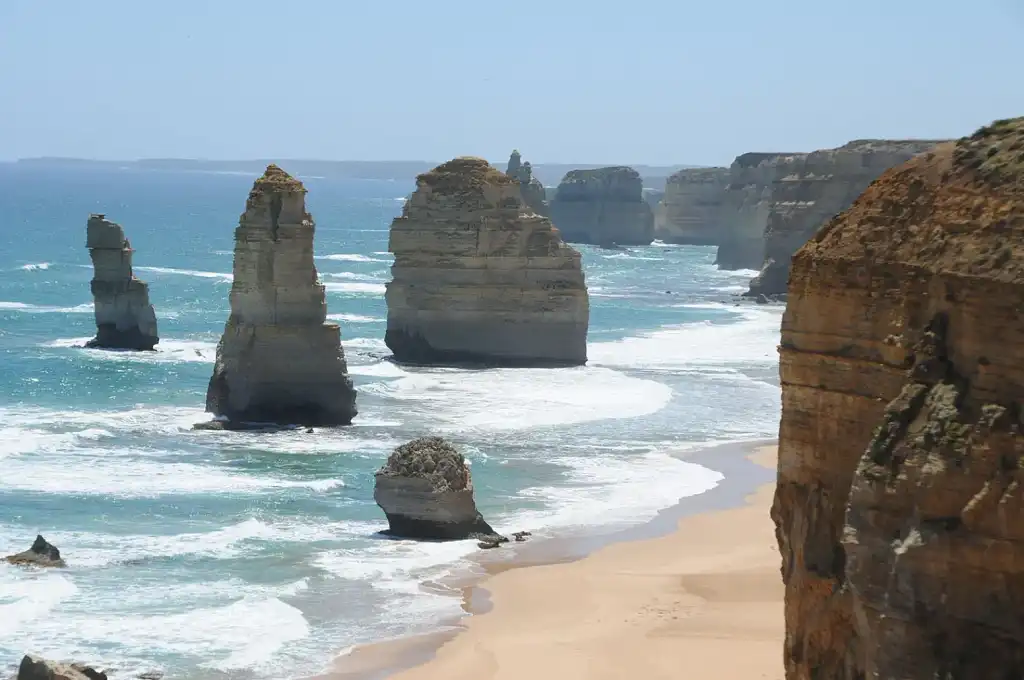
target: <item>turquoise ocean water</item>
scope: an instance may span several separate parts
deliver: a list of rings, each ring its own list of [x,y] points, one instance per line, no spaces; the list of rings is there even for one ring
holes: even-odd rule
[[[358,388],[359,417],[351,428],[275,434],[196,432],[219,335],[227,317],[233,231],[254,177],[246,174],[38,169],[0,165],[0,555],[24,550],[39,531],[63,550],[69,569],[33,572],[0,564],[0,673],[27,652],[99,663],[125,678],[146,670],[162,670],[168,678],[231,679],[303,677],[321,670],[342,650],[354,644],[430,629],[459,610],[459,598],[421,589],[420,583],[464,570],[473,542],[434,544],[385,540],[374,534],[387,525],[372,499],[373,473],[394,446],[428,432],[451,438],[470,458],[480,510],[500,530],[528,529],[541,536],[643,522],[684,496],[705,492],[720,480],[720,474],[669,455],[711,442],[773,437],[778,423],[777,354],[780,310],[733,304],[752,272],[718,272],[712,248],[653,246],[612,252],[581,246],[591,298],[590,362],[585,368],[472,370],[400,368],[384,360],[384,283],[388,280],[387,228],[413,183],[303,178],[316,225],[317,266],[327,287],[330,318],[340,323],[349,367]],[[84,225],[90,212],[101,212],[123,225],[135,249],[135,273],[149,283],[162,338],[156,353],[101,352],[80,347],[94,332]]]

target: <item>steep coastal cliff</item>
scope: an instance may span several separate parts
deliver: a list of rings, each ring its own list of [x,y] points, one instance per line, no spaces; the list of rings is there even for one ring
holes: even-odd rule
[[[763,266],[765,251],[765,231],[771,206],[773,184],[785,171],[780,168],[779,160],[785,158],[796,159],[804,154],[776,153],[749,153],[738,156],[729,168],[729,177],[722,203],[722,221],[724,229],[719,245],[716,260],[718,267],[726,270],[749,269],[759,270]]]
[[[120,225],[106,219],[104,214],[92,214],[87,223],[87,244],[94,269],[91,290],[94,300],[97,336],[86,343],[86,347],[108,349],[152,350],[159,341],[155,311],[149,300],[148,285],[135,277],[132,270],[133,250]]]
[[[528,162],[522,162],[519,150],[513,150],[507,165],[506,173],[520,184],[521,195],[526,204],[540,215],[548,216],[549,212],[544,185],[532,175],[532,165]]]
[[[348,425],[356,414],[355,391],[348,375],[338,325],[326,323],[325,289],[318,279],[313,257],[314,221],[305,208],[305,189],[301,182],[273,164],[254,184],[235,232],[234,275],[230,298],[231,313],[217,349],[216,362],[207,395],[207,411],[241,427],[244,422],[313,425]]]
[[[634,169],[627,167],[607,167],[593,170],[572,170],[564,176],[550,205],[551,219],[567,242],[603,245],[648,245],[654,240],[654,217],[650,205],[644,200],[642,179]]]
[[[725,194],[729,181],[729,168],[696,168],[682,170],[670,176],[655,219],[655,237],[667,243],[698,245],[719,245],[724,230],[722,222]]]
[[[748,295],[774,295],[786,292],[791,257],[827,221],[850,206],[857,197],[884,171],[934,147],[941,142],[934,140],[856,140],[835,149],[820,150],[804,155],[778,158],[771,190],[770,207],[764,232],[765,258],[760,274],[752,281]]]
[[[388,250],[396,256],[386,294],[388,312],[385,342],[399,361],[434,364],[470,361],[502,365],[585,364],[589,303],[579,253],[564,243],[550,220],[525,207],[518,182],[477,158],[456,158],[416,178],[418,187],[391,226]]]
[[[786,666],[788,679],[1000,680],[1024,676],[1024,487],[1024,228],[1024,118],[995,123],[958,142],[944,144],[882,175],[846,212],[833,219],[794,255],[781,343],[782,412],[777,489],[773,508],[786,588]]]

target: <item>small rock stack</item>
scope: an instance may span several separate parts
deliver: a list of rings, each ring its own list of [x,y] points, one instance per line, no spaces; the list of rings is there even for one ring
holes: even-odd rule
[[[564,176],[550,205],[550,211],[553,222],[567,242],[593,244],[608,247],[613,246],[648,245],[654,240],[654,213],[643,197],[643,182],[638,172],[630,167],[616,166],[586,170],[572,170]]]
[[[227,429],[253,423],[316,425],[348,425],[356,414],[355,393],[341,345],[339,325],[326,323],[325,287],[320,283],[313,259],[314,221],[305,208],[305,189],[302,183],[272,163],[253,186],[235,232],[234,275],[230,298],[231,313],[217,350],[216,363],[207,394],[207,411],[221,418]]]
[[[547,216],[549,209],[546,199],[545,187],[537,179],[532,176],[532,165],[528,162],[522,162],[521,155],[518,150],[513,150],[507,165],[506,174],[516,180],[520,185],[521,195],[526,205],[531,208],[539,215]]]
[[[97,336],[87,343],[87,347],[109,349],[152,350],[159,341],[155,311],[149,301],[147,284],[134,277],[132,269],[132,249],[121,226],[106,219],[104,214],[91,214],[87,224],[87,244],[94,269],[94,277],[91,283],[97,329]]]

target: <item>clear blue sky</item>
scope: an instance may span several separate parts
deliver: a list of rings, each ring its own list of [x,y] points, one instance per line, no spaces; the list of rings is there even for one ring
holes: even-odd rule
[[[1024,0],[649,0],[645,2],[598,0],[276,0],[0,0],[0,159],[47,155],[126,159],[145,157],[375,159],[441,160],[468,153],[498,160],[516,146],[532,161],[727,164],[738,153],[755,150],[799,151],[838,145],[854,137],[958,137],[995,118],[1024,114]]]

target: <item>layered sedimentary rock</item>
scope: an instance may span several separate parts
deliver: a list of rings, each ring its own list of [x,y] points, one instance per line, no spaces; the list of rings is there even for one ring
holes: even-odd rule
[[[313,259],[314,221],[305,208],[305,189],[300,182],[273,164],[254,184],[235,232],[233,280],[230,296],[231,313],[217,348],[216,362],[207,393],[207,411],[231,423],[267,423],[313,425],[348,425],[356,414],[354,390],[340,342],[340,330],[337,324],[326,323],[325,287],[320,283]]]
[[[113,349],[152,350],[159,341],[155,311],[149,300],[148,285],[135,277],[132,270],[133,250],[120,225],[106,219],[104,214],[91,214],[87,223],[87,244],[94,269],[94,277],[91,282],[97,329],[97,337],[87,342],[86,347]]]
[[[905,680],[998,680],[1024,676],[1024,416],[1024,119],[997,122],[958,142],[943,145],[881,175],[847,211],[830,221],[793,258],[781,346],[782,412],[777,490],[773,507],[786,590],[785,669],[790,680],[890,678]]]
[[[397,360],[419,363],[481,362],[500,365],[568,365],[586,363],[586,340],[589,318],[589,303],[579,253],[564,243],[550,221],[524,205],[518,182],[477,158],[457,158],[419,176],[415,192],[391,225],[389,249],[395,258],[386,295],[388,314],[385,341]]]
[[[724,231],[722,222],[725,194],[729,181],[729,168],[696,168],[680,170],[668,178],[660,210],[656,210],[655,237],[667,243],[698,245],[717,245],[721,242]]]
[[[66,567],[65,563],[56,547],[46,541],[43,536],[38,535],[29,550],[3,558],[9,563],[17,565],[47,567]]]
[[[654,222],[653,211],[642,195],[643,186],[640,174],[630,167],[608,167],[590,170],[572,170],[564,176],[550,205],[550,213],[553,221],[567,242],[607,245],[648,245],[654,240]]]
[[[470,471],[465,459],[450,443],[439,437],[423,437],[398,447],[375,476],[374,500],[385,513],[389,523],[389,533],[396,536],[421,539],[459,540],[474,537],[496,537],[495,533],[476,508]]]
[[[933,140],[856,140],[841,147],[778,159],[774,181],[771,188],[771,203],[764,234],[766,256],[759,275],[752,281],[748,295],[776,295],[786,292],[791,256],[831,218],[849,207],[868,185],[885,171],[935,147],[940,142]]]
[[[529,162],[522,162],[519,150],[513,150],[507,165],[506,174],[516,180],[519,184],[522,197],[525,204],[539,214],[547,216],[549,212],[544,186],[532,174],[532,168]]]
[[[780,159],[796,160],[804,154],[784,153],[754,153],[739,155],[729,168],[729,177],[721,208],[721,218],[723,230],[717,253],[716,262],[719,268],[728,270],[745,269],[759,270],[763,265],[765,250],[765,232],[772,203],[772,185],[785,171],[779,164]]]

